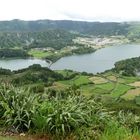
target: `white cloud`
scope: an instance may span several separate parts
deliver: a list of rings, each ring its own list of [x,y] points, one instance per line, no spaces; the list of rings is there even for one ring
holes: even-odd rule
[[[0,0],[0,20],[21,19],[27,20],[44,19],[70,19],[77,20],[104,21],[115,21],[136,20],[140,20],[140,10],[139,6],[140,4],[140,0]]]

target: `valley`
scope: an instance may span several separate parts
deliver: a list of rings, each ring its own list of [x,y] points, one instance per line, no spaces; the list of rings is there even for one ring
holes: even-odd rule
[[[24,21],[20,20],[13,20],[9,21],[0,21],[0,140],[75,140],[140,140],[140,78],[139,74],[140,68],[140,47],[139,43],[140,31],[140,23],[131,22],[94,22],[50,20]]]

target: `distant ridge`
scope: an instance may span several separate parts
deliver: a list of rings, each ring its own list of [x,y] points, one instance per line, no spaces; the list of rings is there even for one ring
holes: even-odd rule
[[[64,29],[62,30],[77,32],[82,34],[97,35],[118,35],[125,34],[127,33],[127,29],[129,26],[130,25],[126,23],[110,22],[93,22],[81,21],[63,20],[41,20],[31,21],[27,21],[16,19],[8,21],[0,21],[0,31],[3,32],[18,32],[29,31],[27,32],[44,31],[50,29]]]

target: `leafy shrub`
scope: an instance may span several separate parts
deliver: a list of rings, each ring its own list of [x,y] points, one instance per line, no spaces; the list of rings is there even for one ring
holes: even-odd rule
[[[36,99],[36,95],[29,92],[29,90],[25,90],[21,88],[14,88],[13,86],[5,87],[7,86],[2,86],[0,89],[0,105],[4,111],[4,113],[2,117],[5,121],[5,123],[9,126],[13,126],[18,131],[28,130],[30,128],[31,124],[31,118],[35,111],[36,107],[36,103],[37,103]]]
[[[11,70],[7,69],[0,68],[0,75],[11,75],[12,74]]]
[[[21,49],[0,49],[0,58],[6,58],[19,57],[28,57],[29,56],[26,51],[25,51]]]
[[[100,138],[100,140],[128,140],[129,137],[131,133],[129,130],[119,124],[118,122],[110,120],[112,121],[108,122],[108,123],[103,133]]]
[[[91,117],[93,120],[93,116],[100,114],[101,115],[99,112],[101,112],[101,105],[97,103],[92,99],[88,99],[83,96],[79,95],[76,95],[75,92],[74,93],[72,89],[71,94],[68,94],[68,91],[65,96],[63,96],[59,93],[60,94],[54,93],[54,95],[52,96],[47,96],[50,98],[46,98],[44,102],[41,103],[39,108],[38,109],[38,113],[37,111],[35,115],[34,113],[33,121],[36,131],[40,130],[42,132],[54,134],[57,136],[67,135],[70,133],[83,126],[90,126],[91,121],[92,123]],[[69,92],[70,93],[70,89]]]
[[[30,66],[27,68],[21,70],[15,71],[13,72],[16,74],[18,74],[18,76],[15,76],[12,80],[12,84],[17,85],[31,84],[36,83],[42,83],[42,82],[47,84],[48,85],[52,85],[53,82],[58,80],[62,80],[63,78],[63,76],[62,75],[51,70],[46,67],[42,67],[38,64],[33,64],[35,65]]]
[[[71,139],[80,140],[98,140],[96,139],[103,140],[122,140],[126,139],[131,140],[133,134],[139,130],[140,126],[140,117],[132,113],[133,112],[121,111],[117,112],[113,111],[109,111],[105,109],[98,99],[91,97],[86,97],[81,95],[77,87],[78,86],[73,86],[63,91],[59,91],[52,90],[45,92],[41,94],[36,94],[32,92],[28,89],[14,87],[10,85],[2,85],[0,88],[0,124],[2,119],[6,123],[1,125],[6,126],[14,128],[18,131],[24,131],[31,130],[37,133],[49,134],[55,139],[63,139],[66,137],[70,136]]]
[[[140,105],[140,96],[139,96],[135,98],[135,103],[138,105]]]
[[[44,90],[44,85],[42,84],[36,84],[38,85],[31,86],[30,89],[31,92],[36,93],[42,92],[43,94]]]
[[[63,99],[65,100],[58,99],[56,98],[49,100],[48,99],[40,105],[40,107],[38,113],[34,115],[33,122],[34,124],[37,129],[42,129],[43,132],[46,132],[58,135],[66,134],[71,131],[77,129],[75,128],[82,126],[80,125],[86,124],[89,117],[87,111],[81,108],[86,108],[85,104],[81,102],[78,103],[77,98],[73,97],[74,98]],[[42,121],[42,123],[39,122],[40,118]]]
[[[128,112],[121,111],[120,110],[116,116],[115,114],[115,119],[113,120],[117,120],[121,126],[125,126],[124,127],[129,129],[133,131],[135,129],[140,128],[140,117],[136,115],[131,112],[126,111]]]

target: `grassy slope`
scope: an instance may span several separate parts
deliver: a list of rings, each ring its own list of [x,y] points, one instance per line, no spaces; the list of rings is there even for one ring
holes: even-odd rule
[[[70,80],[60,81],[60,83],[67,85],[74,85],[74,84],[78,86],[88,84],[92,82],[88,79],[90,77],[86,76],[79,75],[74,78]]]
[[[136,81],[137,82],[139,82],[140,78],[138,77],[131,77],[123,76],[112,72],[108,72],[106,73],[93,76],[84,76],[79,74],[73,78],[69,80],[65,80],[56,82],[54,87],[58,90],[61,86],[64,89],[70,86],[75,85],[79,86],[80,91],[85,95],[90,96],[92,95],[97,96],[107,97],[114,98],[119,98],[123,99],[127,101],[129,97],[132,101],[140,95],[137,93],[139,91],[139,85],[135,86]],[[70,75],[71,73],[71,76],[73,72],[63,71],[57,71],[62,74],[64,75],[62,76]],[[133,92],[134,91],[136,92],[134,95]]]
[[[140,87],[139,84],[140,78],[138,77],[128,77],[119,75],[115,73],[109,72],[102,74],[92,76],[82,75],[81,73],[75,72],[68,70],[62,70],[60,71],[56,71],[56,73],[58,73],[62,75],[66,78],[67,76],[68,80],[51,81],[52,83],[52,85],[48,87],[47,83],[43,82],[44,81],[38,82],[30,82],[30,87],[35,87],[39,88],[40,86],[41,90],[44,85],[45,89],[51,88],[59,90],[62,90],[74,85],[78,86],[79,90],[85,95],[90,96],[92,95],[97,96],[115,98],[120,98],[126,100],[135,100],[139,95],[140,97],[139,91]],[[22,72],[16,74],[4,76],[1,75],[0,77],[0,81],[3,81],[10,82],[15,79],[23,79],[24,76],[28,74],[29,70]],[[24,81],[22,85],[21,83],[20,86],[28,87],[28,84],[25,84]],[[37,75],[38,73],[37,71],[33,71],[34,75]],[[137,86],[134,85],[137,83]]]
[[[134,85],[136,84],[130,84],[140,80],[140,78],[138,77],[126,77],[119,75],[115,73],[109,72],[103,73],[105,74],[91,75],[92,76],[83,75],[80,73],[75,72],[67,70],[63,70],[59,71],[56,71],[61,74],[65,77],[72,76],[70,75],[76,74],[74,77],[68,80],[63,80],[55,82],[54,83],[53,85],[48,88],[55,88],[61,90],[73,85],[74,84],[78,86],[79,86],[79,90],[85,95],[89,96],[93,95],[99,97],[97,96],[101,96],[104,100],[105,101],[110,103],[109,108],[112,107],[116,108],[118,105],[118,108],[122,106],[125,108],[132,108],[134,107],[138,109],[140,107],[136,104],[132,104],[129,102],[126,103],[124,102],[113,104],[112,103],[112,98],[114,101],[114,98],[121,98],[124,96],[127,98],[122,98],[127,101],[129,97],[127,97],[128,91],[129,93],[130,94],[128,95],[133,94],[133,99],[134,101],[136,99],[138,95],[130,92],[131,91],[132,90],[137,90],[140,88]],[[124,133],[122,129],[123,128],[116,129],[118,128],[114,128],[114,135],[104,133],[99,140],[119,140],[117,137]],[[24,136],[23,138],[5,137],[0,137],[0,140],[24,140]],[[105,78],[105,83],[102,83],[102,80],[99,83],[99,80],[97,84],[93,81],[98,79],[96,78],[101,79]],[[112,131],[112,125],[111,127],[111,133]],[[109,131],[109,128],[107,128],[107,131]],[[130,138],[130,136],[128,140],[132,140]],[[136,136],[134,135],[133,137],[135,138]],[[139,137],[136,139],[139,140]],[[13,78],[9,76],[11,79]],[[92,77],[96,77],[95,79]],[[138,103],[139,103],[138,99],[137,102]],[[120,139],[121,140],[123,140],[123,138]]]
[[[31,49],[28,53],[30,55],[36,58],[44,58],[48,56],[54,54],[51,52],[47,52],[42,50],[38,51],[38,50]]]

